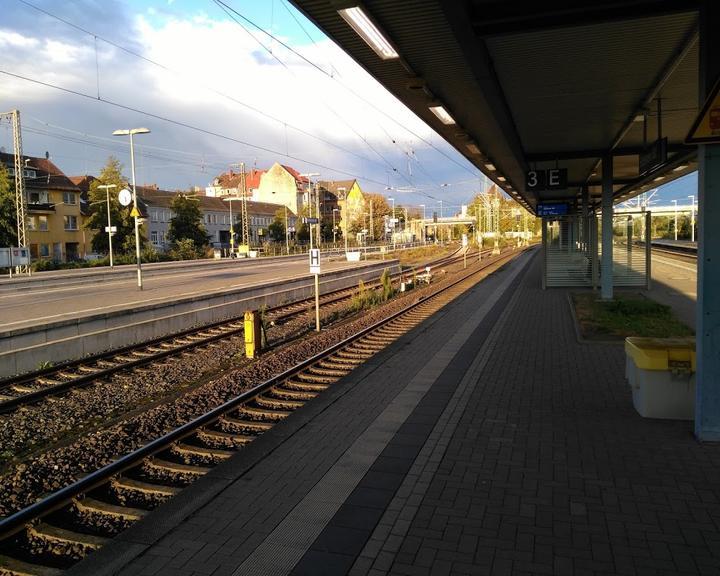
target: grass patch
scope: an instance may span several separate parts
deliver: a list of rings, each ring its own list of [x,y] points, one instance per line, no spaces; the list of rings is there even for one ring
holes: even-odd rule
[[[590,340],[621,340],[629,336],[655,337],[662,338],[690,336],[694,334],[690,328],[676,318],[671,307],[658,303],[638,293],[622,293],[616,293],[613,301],[602,301],[596,293],[572,293],[572,301],[583,338]]]

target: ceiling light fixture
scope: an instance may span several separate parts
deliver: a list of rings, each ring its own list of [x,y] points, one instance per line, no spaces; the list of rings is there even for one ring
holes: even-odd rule
[[[481,154],[481,152],[478,146],[474,142],[470,142],[466,144],[466,147],[471,153],[476,154]]]
[[[653,182],[657,182],[661,181],[665,179],[665,176],[657,176],[653,181]]]
[[[493,172],[496,171],[496,167],[491,163],[486,163],[485,166],[488,170]]]
[[[503,176],[499,176],[497,177],[498,181],[503,182],[507,181],[505,180],[507,179]]]
[[[442,105],[438,104],[432,104],[428,106],[430,110],[444,125],[451,125],[456,124],[455,120],[452,117]]]
[[[688,168],[688,165],[686,164],[682,164],[673,169],[673,172],[678,172]]]
[[[338,13],[368,45],[381,59],[386,60],[395,59],[399,58],[399,54],[392,46],[379,29],[359,6],[338,10]]]

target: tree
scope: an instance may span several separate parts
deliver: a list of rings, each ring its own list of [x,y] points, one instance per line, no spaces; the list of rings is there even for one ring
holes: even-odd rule
[[[171,209],[174,214],[170,222],[167,238],[171,245],[175,245],[181,240],[191,239],[197,251],[202,250],[208,243],[208,236],[202,223],[203,218],[199,202],[197,198],[180,193],[176,195],[171,204]]]
[[[368,235],[376,240],[383,238],[385,233],[384,226],[384,216],[391,216],[391,209],[386,199],[382,194],[364,193],[364,204],[365,204],[363,217],[357,219],[350,223],[349,229],[351,233],[356,233],[366,228],[365,224],[367,221]],[[372,222],[370,219],[370,214],[372,214]],[[372,224],[372,230],[369,229]]]
[[[110,217],[112,225],[117,229],[113,236],[113,249],[119,252],[130,253],[135,250],[134,220],[131,214],[132,206],[123,207],[118,200],[118,193],[124,188],[128,187],[126,180],[121,176],[122,164],[113,156],[109,157],[98,178],[91,183],[88,196],[90,201],[91,217],[85,222],[85,227],[94,231],[92,242],[92,250],[98,253],[109,253],[109,246],[108,235],[104,228],[108,225],[107,204],[107,198],[108,192],[110,199]],[[103,185],[115,185],[115,188],[104,189],[99,187]],[[141,234],[141,249],[144,243],[144,234]]]
[[[0,247],[17,246],[16,211],[14,186],[12,186],[10,178],[4,164],[0,161]]]
[[[285,209],[278,209],[275,214],[274,219],[268,227],[270,237],[273,242],[284,242],[286,237],[285,218]]]

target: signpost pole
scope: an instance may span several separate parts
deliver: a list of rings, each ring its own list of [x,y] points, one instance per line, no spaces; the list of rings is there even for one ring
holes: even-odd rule
[[[315,311],[316,333],[321,331],[320,321],[319,300],[319,274],[314,274],[315,292]]]

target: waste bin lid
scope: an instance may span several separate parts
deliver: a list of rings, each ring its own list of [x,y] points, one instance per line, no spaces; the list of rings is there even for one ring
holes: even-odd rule
[[[690,362],[691,372],[696,371],[695,337],[670,338],[626,337],[625,342],[625,351],[627,356],[632,358],[637,368],[648,370],[670,370],[670,362]]]

